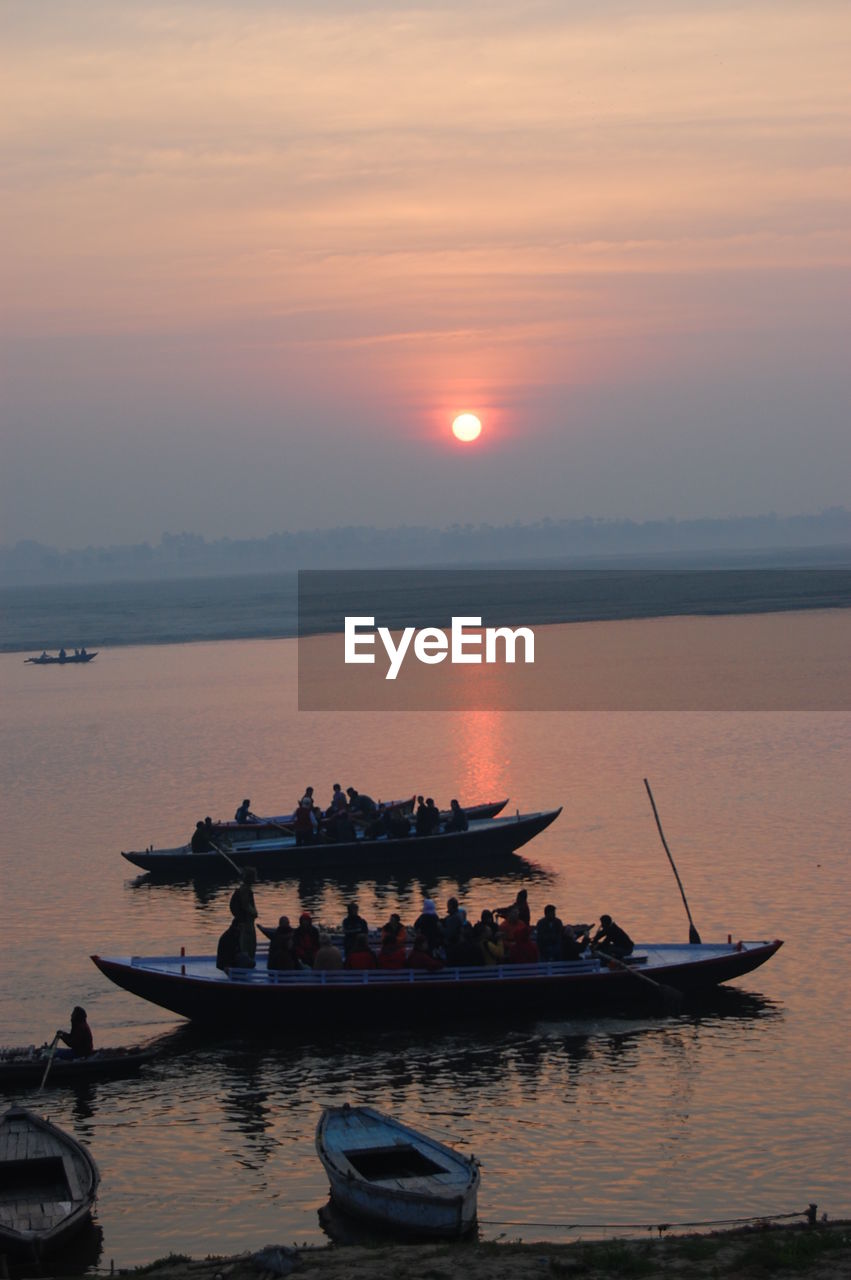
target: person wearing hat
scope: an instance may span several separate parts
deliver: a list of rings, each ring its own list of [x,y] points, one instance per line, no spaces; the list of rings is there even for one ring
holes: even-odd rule
[[[556,908],[554,904],[547,904],[544,909],[544,915],[536,924],[536,939],[541,959],[545,961],[557,961],[562,959],[562,939],[564,928],[563,922],[556,916]]]
[[[94,1051],[92,1033],[87,1020],[87,1013],[81,1006],[75,1006],[71,1014],[71,1028],[69,1032],[58,1030],[56,1036],[68,1047],[68,1051],[59,1051],[62,1056],[67,1056],[71,1058],[86,1058],[92,1055]]]

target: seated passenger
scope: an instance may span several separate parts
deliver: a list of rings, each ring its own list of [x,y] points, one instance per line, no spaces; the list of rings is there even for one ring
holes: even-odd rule
[[[293,950],[294,936],[288,916],[281,916],[277,927],[270,937],[267,965],[268,970],[291,970],[299,968],[299,964]]]
[[[618,958],[623,958],[630,955],[634,948],[633,942],[627,933],[615,923],[610,915],[604,913],[600,918],[600,927],[591,941],[590,945],[603,953]]]
[[[496,932],[501,935],[506,947],[506,953],[510,952],[511,947],[519,930],[527,927],[520,918],[517,906],[512,906],[504,913],[500,912],[494,914],[505,914]]]
[[[190,845],[192,853],[200,853],[213,851],[213,846],[210,841],[206,826],[204,821],[199,820],[193,833],[191,839]]]
[[[320,945],[313,962],[313,971],[332,971],[342,969],[344,961],[342,953],[333,943],[331,938],[326,934],[321,934],[320,939]]]
[[[381,945],[377,959],[377,964],[380,969],[404,969],[406,961],[406,953],[404,941],[390,931],[383,934]]]
[[[250,811],[251,799],[245,798],[239,807],[236,812],[234,817],[234,821],[241,825],[256,821],[255,817]]]
[[[506,956],[505,941],[499,930],[480,921],[476,928],[479,932],[478,941],[483,963],[487,965],[499,965],[505,962]]]
[[[450,815],[445,825],[445,831],[450,832],[459,831],[463,832],[468,830],[468,821],[467,816],[457,800],[453,798],[450,802]]]
[[[407,929],[401,921],[400,914],[393,912],[388,921],[382,928],[381,933],[382,944],[387,937],[391,937],[395,941],[400,943],[404,946],[407,940]]]
[[[447,948],[447,964],[451,966],[464,967],[477,967],[483,964],[482,954],[474,933],[473,926],[465,920],[462,926],[459,937],[453,945]]]
[[[57,1037],[69,1048],[71,1058],[86,1058],[91,1056],[94,1051],[92,1034],[87,1019],[86,1010],[79,1006],[75,1006],[71,1014],[71,1028],[68,1033],[63,1030],[57,1031]],[[59,1053],[64,1054],[65,1050]]]
[[[390,817],[388,812],[383,804],[379,804],[375,816],[367,825],[365,831],[365,837],[370,840],[375,840],[382,836],[386,837],[390,835]]]
[[[419,932],[415,937],[412,949],[407,962],[407,967],[411,969],[421,969],[434,972],[443,968],[443,962],[430,952],[426,936]]]
[[[394,808],[389,811],[388,833],[389,837],[395,839],[404,839],[410,837],[410,823],[408,817],[398,808]]]
[[[356,841],[357,837],[357,832],[347,812],[343,810],[336,813],[326,820],[326,830],[331,840],[338,843],[346,843]]]
[[[509,950],[508,962],[516,964],[538,963],[540,959],[539,949],[531,934],[531,930],[527,924],[521,923],[516,932]]]
[[[312,923],[311,915],[307,912],[303,912],[299,918],[299,922],[293,937],[293,950],[297,960],[308,967],[313,967],[314,960],[320,945],[320,939],[318,929]]]
[[[561,944],[561,959],[571,961],[579,960],[589,944],[589,938],[587,932],[581,935],[572,924],[566,924],[563,929]]]
[[[558,961],[562,959],[562,937],[564,930],[563,922],[557,917],[555,904],[546,904],[544,911],[544,915],[536,924],[536,939],[541,959],[545,961]]]
[[[345,961],[345,968],[354,970],[375,969],[377,965],[377,958],[369,946],[367,934],[363,933],[356,935]]]

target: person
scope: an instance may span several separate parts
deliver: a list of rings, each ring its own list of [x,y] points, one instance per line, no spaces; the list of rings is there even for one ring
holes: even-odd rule
[[[561,960],[574,961],[580,959],[589,944],[589,938],[587,930],[583,933],[578,931],[574,925],[566,924],[563,930],[561,944]]]
[[[442,936],[448,951],[456,945],[459,939],[465,918],[461,913],[457,898],[453,896],[447,899],[447,914],[441,922]]]
[[[80,650],[80,657],[84,658],[84,659],[88,656],[87,653],[85,646],[83,646]]]
[[[376,802],[368,795],[364,793],[359,793],[353,786],[346,789],[349,799],[348,808],[351,815],[356,816],[370,817],[375,814],[377,807]]]
[[[290,970],[297,969],[299,965],[293,949],[293,941],[294,935],[288,916],[280,916],[278,925],[270,937],[267,964],[268,970]]]
[[[414,933],[425,937],[427,946],[430,952],[434,955],[442,945],[442,936],[440,920],[437,914],[436,905],[432,899],[426,898],[423,903],[423,911],[414,924]]]
[[[346,797],[342,790],[340,783],[336,782],[333,785],[331,802],[327,811],[327,816],[334,815],[347,808],[347,802]]]
[[[382,837],[389,837],[391,833],[390,813],[381,802],[373,819],[366,825],[365,836],[368,840],[376,840]]]
[[[443,968],[443,962],[430,951],[427,938],[422,932],[415,935],[413,946],[407,962],[408,969],[423,969],[429,971],[436,971]]]
[[[59,651],[59,661],[63,663],[66,659],[66,651],[63,646]]]
[[[343,809],[338,811],[326,820],[326,831],[329,838],[333,841],[339,843],[349,843],[357,840],[357,832],[347,811]]]
[[[389,810],[388,831],[388,837],[395,839],[407,839],[410,835],[410,823],[406,814],[404,814],[400,808],[396,807]]]
[[[190,845],[192,853],[200,853],[213,851],[213,847],[210,841],[204,821],[199,820],[193,833],[191,839]]]
[[[232,914],[239,924],[239,951],[247,957],[250,963],[245,967],[254,967],[256,951],[256,930],[255,923],[258,914],[254,897],[253,886],[256,880],[256,870],[252,867],[248,867],[243,871],[240,885],[233,891],[229,905]]]
[[[360,933],[355,936],[345,961],[345,968],[355,970],[375,969],[377,965],[377,959],[375,954],[369,946],[367,933]]]
[[[466,814],[460,805],[457,799],[450,800],[450,815],[446,823],[444,828],[446,832],[463,832],[468,830],[468,819]]]
[[[558,961],[562,959],[562,939],[564,928],[563,923],[556,914],[556,908],[554,904],[547,904],[544,909],[544,915],[536,924],[536,939],[541,959],[545,961]]]
[[[417,806],[415,814],[415,832],[418,837],[427,834],[428,817],[424,797],[420,794],[417,798]]]
[[[369,934],[367,922],[359,914],[357,901],[353,901],[347,904],[347,913],[342,923],[344,951],[344,956],[348,957],[356,937],[361,934]]]
[[[600,926],[589,944],[604,954],[610,955],[618,959],[622,959],[630,955],[634,948],[634,943],[625,930],[618,926],[609,914],[601,914],[600,919]]]
[[[540,959],[539,949],[535,941],[532,937],[531,930],[528,924],[520,922],[513,939],[509,954],[509,961],[516,964],[537,963]]]
[[[451,946],[447,946],[447,962],[450,966],[467,967],[474,967],[481,966],[483,962],[480,947],[474,933],[474,928],[468,921],[464,920],[458,938]]]
[[[405,967],[406,959],[405,940],[392,931],[385,931],[382,936],[381,944],[377,959],[377,966],[382,969],[398,970]]]
[[[216,968],[226,972],[232,967],[237,966],[237,960],[240,953],[240,922],[235,916],[228,927],[221,935],[218,941],[216,957]]]
[[[498,927],[497,931],[502,938],[505,945],[506,953],[510,958],[512,946],[520,930],[527,927],[521,919],[516,905],[512,905],[507,911]],[[502,914],[500,911],[494,914]]]
[[[295,809],[294,822],[295,842],[297,847],[302,847],[313,843],[316,824],[314,813],[313,788],[309,786]]]
[[[342,969],[344,961],[342,953],[333,943],[329,935],[323,933],[320,937],[320,946],[314,958],[313,967],[315,971],[332,971]]]
[[[531,925],[531,913],[528,904],[528,890],[522,889],[517,892],[515,901],[510,907],[495,909],[494,916],[507,918],[512,909],[516,910],[519,919],[523,924]]]
[[[313,925],[310,913],[302,912],[299,918],[299,922],[293,938],[293,948],[296,958],[307,967],[312,967],[320,945],[320,937],[318,929]]]
[[[426,800],[427,835],[439,833],[441,824],[440,812],[437,807],[433,798],[429,797]]]
[[[257,820],[250,810],[251,800],[246,797],[235,813],[234,820],[237,824],[244,825]]]
[[[505,961],[505,944],[501,932],[481,920],[475,927],[474,931],[484,965],[502,965]]]
[[[87,1013],[81,1006],[74,1006],[71,1015],[71,1028],[69,1032],[62,1030],[57,1031],[57,1036],[68,1048],[70,1058],[86,1058],[92,1055],[94,1050],[92,1033],[87,1020]],[[65,1050],[59,1053],[65,1056]]]
[[[407,930],[405,926],[402,922],[399,914],[394,912],[391,915],[387,923],[382,927],[381,934],[382,943],[388,937],[404,946],[407,940]]]

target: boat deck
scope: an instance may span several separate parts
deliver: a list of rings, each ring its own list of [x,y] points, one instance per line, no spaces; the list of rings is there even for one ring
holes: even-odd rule
[[[42,1235],[56,1230],[76,1207],[86,1202],[92,1191],[91,1169],[82,1154],[57,1139],[49,1130],[35,1127],[30,1117],[22,1113],[6,1115],[0,1129],[0,1228],[22,1235]]]

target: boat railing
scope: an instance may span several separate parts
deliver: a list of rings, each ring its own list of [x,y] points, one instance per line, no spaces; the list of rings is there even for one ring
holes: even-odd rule
[[[427,982],[433,984],[452,984],[461,981],[507,981],[600,972],[600,961],[594,957],[575,961],[564,961],[486,966],[447,967],[434,971],[423,969],[375,970],[273,970],[257,967],[252,969],[232,967],[228,972],[232,981],[264,985],[323,986],[394,986]]]

